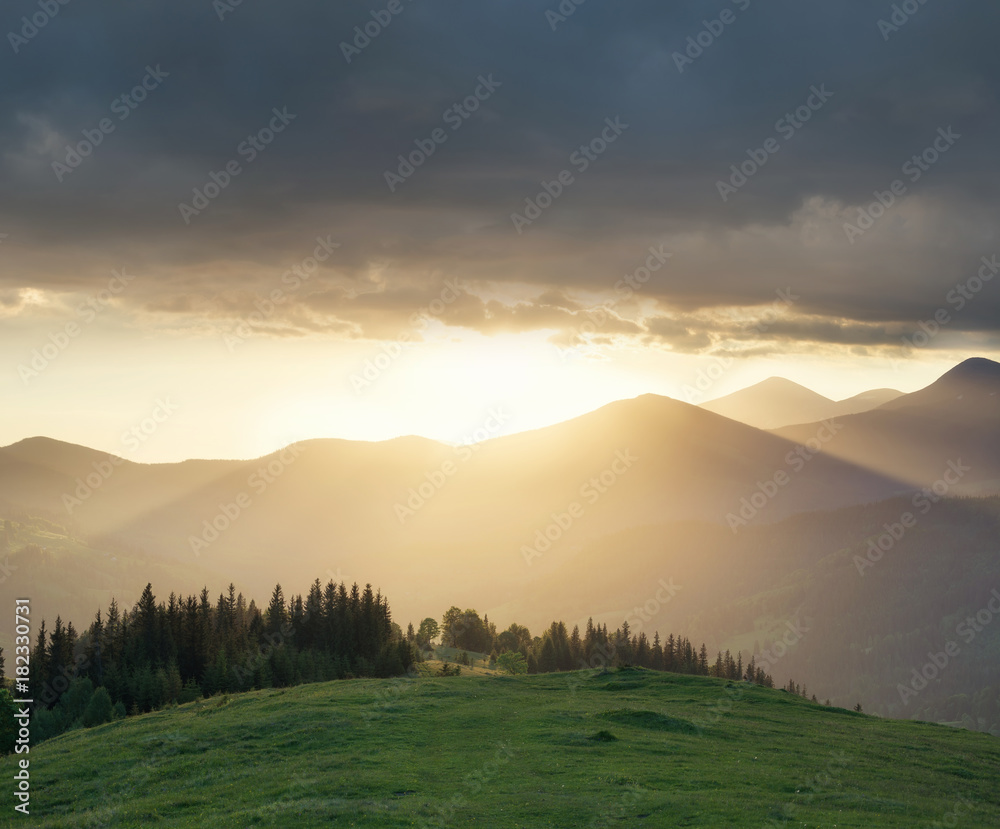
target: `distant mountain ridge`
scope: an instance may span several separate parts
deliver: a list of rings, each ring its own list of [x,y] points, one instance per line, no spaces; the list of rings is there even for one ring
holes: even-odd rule
[[[952,492],[973,493],[992,493],[1000,491],[1000,363],[982,358],[970,358],[950,370],[924,389],[899,397],[875,409],[840,418],[841,431],[837,438],[823,447],[823,453],[918,487],[930,485],[940,480],[950,465],[959,461],[970,468]],[[815,422],[777,429],[771,432],[798,443],[808,440],[822,424]]]
[[[930,385],[913,393],[901,396],[885,405],[887,410],[899,410],[913,406],[936,407],[948,407],[962,400],[967,404],[984,405],[990,410],[996,410],[1000,404],[1000,363],[984,358],[970,358],[951,369]]]
[[[335,440],[302,441],[293,448],[254,460],[194,460],[169,464],[113,463],[105,453],[37,437],[0,449],[0,507],[56,520],[78,536],[113,550],[117,545],[224,573],[237,568],[250,592],[264,595],[278,580],[311,579],[318,572],[362,573],[397,596],[394,607],[405,617],[442,602],[449,607],[457,589],[484,608],[506,605],[540,575],[561,572],[583,544],[634,528],[694,520],[719,526],[724,534],[740,530],[733,514],[749,523],[774,522],[800,513],[874,502],[933,484],[955,459],[973,468],[948,494],[991,492],[1000,475],[996,405],[996,363],[965,363],[926,389],[867,412],[836,419],[837,429],[825,442],[817,439],[821,422],[766,432],[698,407],[653,394],[620,401],[564,423],[468,446],[451,447],[418,437],[375,443]]]
[[[816,421],[863,412],[878,407],[901,397],[903,393],[893,389],[878,389],[867,391],[840,401],[834,401],[799,384],[781,377],[772,377],[754,385],[717,399],[701,404],[702,408],[761,429],[775,429],[796,424]]]
[[[60,596],[133,587],[139,573],[172,572],[172,588],[186,592],[233,581],[249,595],[268,595],[274,585],[321,578],[369,581],[392,597],[395,619],[404,625],[457,604],[487,612],[495,622],[528,624],[533,633],[551,621],[547,614],[603,613],[616,625],[622,613],[728,646],[765,648],[797,613],[819,620],[809,647],[787,658],[796,675],[820,677],[845,698],[877,699],[890,712],[897,674],[881,676],[861,650],[872,636],[888,642],[893,630],[918,630],[901,645],[878,645],[905,673],[947,614],[980,607],[979,589],[996,586],[996,503],[940,502],[942,496],[1000,493],[1000,363],[969,359],[927,387],[863,412],[767,432],[674,399],[651,395],[615,402],[569,422],[457,448],[416,437],[376,443],[313,439],[255,460],[193,460],[170,464],[139,464],[48,438],[31,438],[0,449],[0,518],[26,514],[51,519],[88,544],[34,535],[52,558],[30,563],[33,553],[11,548],[10,562],[19,568],[3,589],[18,591],[20,574],[45,573],[47,600],[59,604]],[[971,660],[940,693],[921,697],[926,710],[983,713],[953,699],[979,689],[972,674],[983,663]],[[870,572],[861,576],[852,562],[908,510],[917,520]],[[822,652],[847,661],[864,682],[835,684],[838,672],[805,660]],[[663,583],[680,588],[661,601]],[[945,578],[950,566],[964,574],[961,580]],[[989,686],[1000,689],[1000,676],[989,675]]]
[[[553,568],[583,540],[633,527],[689,518],[720,523],[780,470],[788,470],[793,442],[670,398],[646,395],[614,403],[571,421],[470,446],[449,447],[423,438],[375,443],[329,440],[303,441],[292,450],[249,461],[189,461],[171,464],[112,463],[106,454],[38,437],[0,449],[0,503],[66,525],[72,532],[106,546],[122,544],[224,571],[234,567],[247,574],[248,590],[262,595],[281,579],[308,578],[328,570],[365,574],[398,596],[395,607],[402,613],[416,613],[429,602],[450,601],[456,572],[489,607],[538,572]],[[902,491],[901,483],[822,454],[806,463],[794,482],[759,511],[761,520],[775,520],[799,512],[877,500]]]

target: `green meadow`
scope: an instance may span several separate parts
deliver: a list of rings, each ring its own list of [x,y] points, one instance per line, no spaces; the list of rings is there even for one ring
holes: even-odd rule
[[[625,669],[511,677],[464,670],[462,677],[432,677],[426,664],[420,677],[391,680],[349,680],[211,698],[85,730],[71,731],[31,750],[31,818],[15,813],[8,793],[0,825],[54,827],[314,827],[318,826],[651,827],[1000,827],[1000,741],[987,735],[909,721],[891,721],[812,703],[784,692],[716,679]],[[1,760],[10,792],[15,758]]]

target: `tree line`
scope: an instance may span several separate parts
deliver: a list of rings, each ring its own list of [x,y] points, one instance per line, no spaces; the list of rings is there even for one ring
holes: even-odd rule
[[[58,617],[50,630],[42,620],[31,655],[30,695],[36,701],[32,727],[34,739],[42,740],[79,725],[95,725],[116,717],[140,713],[217,694],[360,676],[385,677],[404,674],[419,655],[392,620],[387,600],[371,588],[330,581],[324,587],[317,578],[306,593],[286,600],[280,584],[275,587],[268,606],[262,610],[236,592],[233,584],[213,602],[206,587],[198,596],[170,596],[158,602],[149,583],[132,610],[122,610],[113,599],[104,614],[99,610],[87,629],[81,633]]]
[[[747,681],[773,689],[775,680],[752,658],[744,664],[742,653],[719,652],[711,661],[704,643],[697,649],[687,637],[633,631],[627,621],[614,631],[589,619],[583,632],[554,621],[539,637],[515,622],[502,631],[474,610],[451,607],[438,625],[434,618],[425,618],[416,632],[410,623],[405,634],[392,619],[386,598],[371,588],[316,580],[305,594],[286,599],[279,583],[263,611],[232,586],[212,602],[205,587],[198,596],[171,596],[158,602],[149,583],[133,608],[123,611],[113,599],[105,612],[98,611],[87,629],[81,633],[57,616],[51,631],[42,620],[31,655],[30,695],[36,702],[32,723],[33,741],[41,741],[74,727],[96,725],[118,718],[218,694],[361,676],[386,677],[407,673],[439,635],[443,647],[489,655],[490,664],[513,673],[544,673],[606,667],[636,666],[661,671]],[[791,681],[783,689],[805,697],[805,688]]]
[[[600,667],[638,666],[654,670],[748,681],[769,688],[775,687],[773,677],[757,664],[754,656],[744,665],[742,653],[720,652],[711,660],[704,642],[697,649],[688,638],[671,633],[664,639],[655,631],[651,641],[645,631],[634,632],[627,621],[610,633],[607,625],[595,625],[590,618],[583,633],[575,625],[570,633],[563,621],[554,622],[539,636],[532,637],[527,627],[514,623],[500,633],[486,615],[481,618],[476,610],[452,607],[444,615],[440,625],[431,617],[424,620],[417,631],[410,625],[406,637],[419,648],[426,649],[439,634],[443,647],[488,654],[490,663],[515,672],[544,673]],[[805,689],[791,681],[784,689],[805,697]],[[518,654],[521,658],[510,658],[506,654]]]

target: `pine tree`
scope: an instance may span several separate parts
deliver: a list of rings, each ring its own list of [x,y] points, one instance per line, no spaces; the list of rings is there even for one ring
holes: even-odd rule
[[[141,639],[141,654],[140,658],[145,664],[154,665],[158,660],[158,641],[155,596],[153,595],[151,583],[147,583],[135,609],[135,619]]]
[[[48,677],[49,667],[49,656],[47,644],[47,636],[44,618],[40,624],[34,648],[30,654],[31,669],[30,674],[30,684],[31,698],[37,701],[47,702],[43,696],[43,690]]]
[[[101,626],[102,641],[101,646],[101,652],[102,660],[107,660],[109,664],[117,660],[119,652],[118,648],[119,642],[118,637],[120,625],[120,617],[117,602],[113,597],[108,608],[107,617]],[[101,616],[98,611],[98,619]]]
[[[664,670],[664,658],[663,649],[658,631],[654,631],[654,638],[651,653],[651,667],[655,670],[660,671]]]
[[[537,671],[543,673],[553,672],[557,670],[557,660],[556,649],[550,633],[546,632],[537,664]]]
[[[594,626],[592,618],[588,617],[583,644],[583,656],[589,666],[597,643],[597,633]]]
[[[305,607],[301,595],[295,595],[288,604],[288,618],[294,640],[297,645],[304,646]]]
[[[213,635],[214,627],[212,615],[212,609],[207,588],[203,588],[199,596],[197,607],[196,640],[197,660],[196,676],[202,677],[212,659],[216,648]]]
[[[286,609],[281,585],[277,584],[273,590],[271,599],[266,612],[266,627],[269,633],[278,633],[284,626],[286,622]]]
[[[316,579],[311,586],[307,596],[302,624],[302,643],[305,648],[319,648],[322,644],[322,633],[324,625],[323,612],[323,594],[320,580]]]

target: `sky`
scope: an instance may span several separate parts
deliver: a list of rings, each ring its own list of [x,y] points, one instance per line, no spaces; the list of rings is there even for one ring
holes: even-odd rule
[[[559,422],[617,399],[653,392],[699,403],[778,374],[838,400],[873,387],[915,391],[967,356],[1000,357],[997,133],[1000,7],[989,3],[802,2],[747,0],[684,3],[508,2],[243,3],[178,0],[123,5],[95,0],[50,7],[18,0],[4,4],[0,129],[0,446],[40,433],[148,462],[198,457],[253,457],[308,436],[377,440],[410,433],[460,443],[505,412],[497,435]]]

